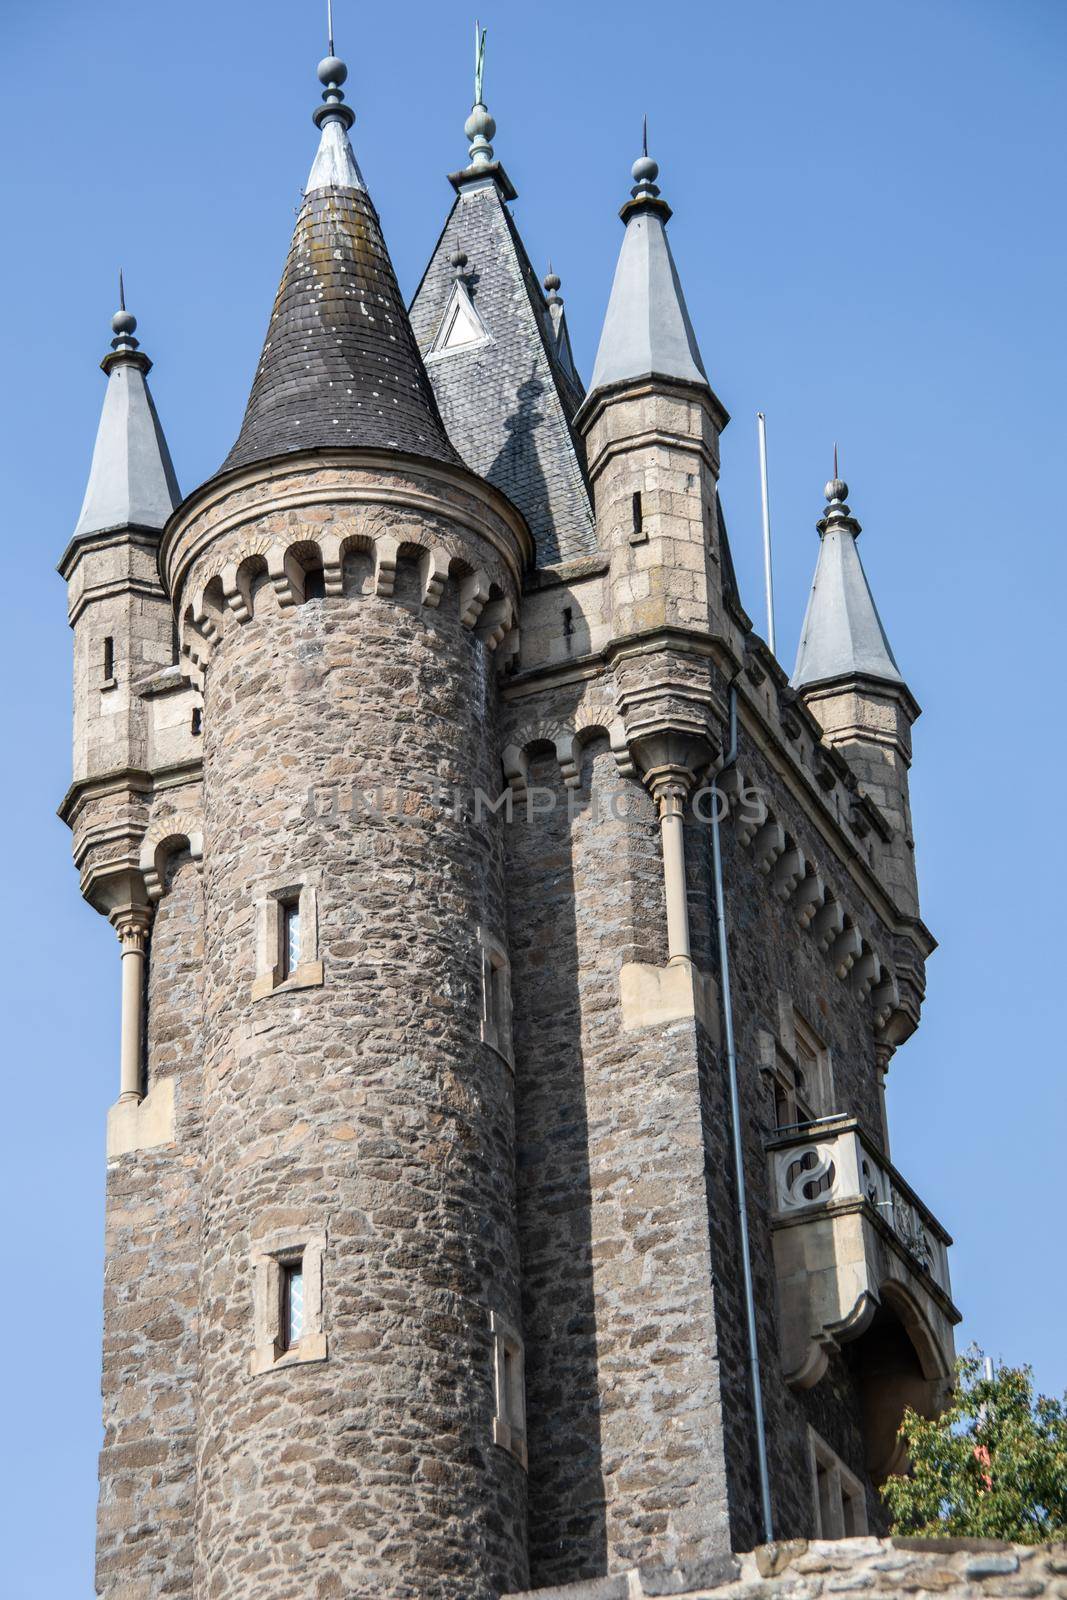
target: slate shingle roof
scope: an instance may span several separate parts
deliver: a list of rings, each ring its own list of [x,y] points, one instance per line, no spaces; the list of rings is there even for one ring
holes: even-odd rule
[[[535,540],[539,565],[555,563],[596,552],[597,540],[582,450],[570,424],[584,394],[580,384],[559,359],[551,318],[541,287],[496,182],[462,186],[411,306],[411,320],[421,351],[430,351],[454,286],[453,253],[465,252],[464,280],[491,342],[432,356],[427,368],[448,433],[469,468],[503,491],[524,514]]]
[[[459,465],[460,460],[447,435],[411,327],[373,205],[365,189],[332,185],[310,189],[300,210],[239,437],[220,471],[228,470],[280,454],[325,447],[384,448]]]

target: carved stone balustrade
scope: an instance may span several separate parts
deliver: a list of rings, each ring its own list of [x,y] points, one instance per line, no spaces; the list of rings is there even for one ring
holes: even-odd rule
[[[834,1118],[803,1125],[775,1137],[768,1145],[774,1253],[779,1301],[780,1344],[786,1379],[795,1388],[810,1388],[823,1377],[832,1354],[850,1346],[845,1359],[864,1397],[869,1465],[879,1478],[900,1462],[896,1431],[905,1403],[928,1414],[941,1402],[953,1369],[953,1327],[961,1318],[952,1301],[947,1252],[951,1237],[853,1118]]]

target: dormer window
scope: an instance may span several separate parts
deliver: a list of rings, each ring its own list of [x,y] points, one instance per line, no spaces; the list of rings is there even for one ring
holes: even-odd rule
[[[456,280],[437,332],[427,354],[430,361],[463,349],[470,349],[490,343],[491,337],[478,312],[464,282]]]

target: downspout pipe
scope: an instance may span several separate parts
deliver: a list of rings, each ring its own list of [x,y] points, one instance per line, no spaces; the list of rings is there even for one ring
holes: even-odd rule
[[[732,1006],[720,829],[720,792],[716,775],[712,781],[712,837],[715,902],[724,1028],[743,1277],[743,1287],[749,1354],[749,1368],[755,1420],[755,1436],[762,1514],[764,1542],[770,1543],[774,1539],[771,1495],[767,1452],[766,1427],[759,1365],[754,1291],[748,1222],[737,1064]],[[729,690],[729,746],[720,771],[734,764],[737,756],[737,690],[732,683]]]

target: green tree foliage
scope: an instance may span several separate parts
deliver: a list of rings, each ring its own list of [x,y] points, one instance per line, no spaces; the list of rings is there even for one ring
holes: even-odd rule
[[[940,1419],[927,1420],[908,1408],[900,1428],[911,1458],[909,1475],[889,1477],[882,1492],[897,1534],[991,1537],[1025,1544],[1067,1539],[1067,1402],[1034,1395],[1031,1368],[1001,1367],[991,1379],[984,1375],[981,1353],[973,1348],[957,1361],[957,1381],[952,1404]]]

